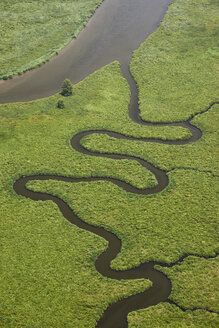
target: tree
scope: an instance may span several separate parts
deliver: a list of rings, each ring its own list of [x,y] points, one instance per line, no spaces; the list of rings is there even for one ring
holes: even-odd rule
[[[69,79],[65,79],[62,85],[62,89],[61,94],[64,96],[68,96],[72,95],[72,85],[70,80]]]
[[[61,109],[65,108],[64,107],[64,101],[63,100],[59,100],[57,104],[57,107]]]

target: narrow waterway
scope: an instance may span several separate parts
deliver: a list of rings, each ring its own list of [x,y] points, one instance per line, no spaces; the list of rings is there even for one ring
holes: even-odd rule
[[[201,130],[191,124],[192,117],[186,121],[167,123],[152,123],[143,121],[139,116],[138,97],[138,92],[136,84],[128,69],[132,53],[149,34],[155,30],[166,10],[170,0],[105,0],[103,4],[97,11],[77,40],[73,41],[60,55],[52,59],[50,63],[32,72],[1,85],[1,102],[17,101],[34,99],[50,95],[57,91],[64,78],[69,77],[75,83],[81,80],[95,70],[114,60],[120,60],[122,73],[129,83],[131,91],[131,97],[129,107],[129,116],[136,123],[148,126],[181,126],[188,129],[191,133],[191,137],[187,140],[169,140],[129,137],[116,132],[95,130],[81,132],[71,138],[71,146],[77,151],[87,155],[112,158],[116,160],[125,159],[134,160],[154,174],[158,182],[156,186],[152,188],[138,189],[123,181],[117,179],[100,177],[76,178],[52,175],[38,175],[19,178],[13,186],[16,193],[35,201],[42,200],[51,200],[56,203],[63,216],[74,225],[103,237],[108,241],[108,247],[98,258],[95,263],[96,268],[102,275],[114,279],[137,279],[141,278],[150,279],[153,286],[141,293],[123,299],[109,306],[103,314],[96,327],[101,328],[124,328],[128,327],[127,316],[129,312],[154,305],[167,300],[171,292],[171,282],[164,274],[154,269],[154,264],[161,264],[157,262],[150,262],[144,263],[133,269],[118,271],[111,269],[110,264],[121,250],[122,242],[116,235],[102,227],[97,227],[87,223],[77,216],[74,212],[62,199],[46,193],[35,192],[25,187],[29,181],[40,180],[52,180],[70,182],[76,184],[81,181],[91,182],[101,180],[112,182],[128,192],[146,195],[159,192],[165,188],[169,182],[167,173],[148,162],[140,158],[128,155],[93,152],[84,148],[81,144],[81,140],[84,136],[96,133],[107,134],[119,139],[138,140],[149,142],[163,143],[171,145],[181,145],[196,141],[201,138],[202,134]],[[164,266],[172,266],[180,261],[167,265],[163,263]],[[211,108],[212,104],[205,111]]]

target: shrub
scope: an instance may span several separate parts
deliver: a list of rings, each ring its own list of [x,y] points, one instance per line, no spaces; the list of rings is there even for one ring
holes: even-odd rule
[[[64,96],[68,96],[72,95],[72,85],[70,80],[69,79],[65,79],[62,85],[62,89],[61,94]]]
[[[66,106],[64,106],[64,101],[63,100],[59,100],[57,104],[57,107],[61,109],[62,109]]]

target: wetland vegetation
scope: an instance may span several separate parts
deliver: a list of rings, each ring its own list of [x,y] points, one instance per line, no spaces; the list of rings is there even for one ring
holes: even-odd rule
[[[156,186],[157,182],[154,176],[135,161],[88,156],[75,151],[70,147],[70,140],[73,135],[86,130],[108,130],[141,138],[156,138],[164,140],[187,140],[191,135],[187,128],[174,126],[142,126],[135,123],[127,116],[130,93],[128,86],[120,71],[119,64],[115,62],[92,74],[80,83],[73,86],[73,95],[65,98],[58,94],[45,99],[24,103],[0,105],[0,143],[1,207],[2,271],[0,287],[0,298],[2,318],[2,327],[73,327],[94,327],[107,305],[125,296],[140,292],[151,285],[149,280],[118,281],[104,277],[95,270],[94,263],[107,244],[104,239],[76,227],[66,221],[52,202],[36,202],[14,194],[13,183],[18,177],[35,174],[50,174],[74,177],[111,177],[122,180],[140,189]],[[216,206],[218,185],[218,157],[216,152],[218,119],[218,104],[214,104],[209,110],[202,114],[217,98],[215,71],[217,58],[216,39],[216,22],[217,2],[208,0],[198,1],[175,0],[158,30],[135,52],[131,70],[139,86],[141,116],[146,120],[160,122],[186,120],[193,114],[198,113],[190,122],[202,130],[202,138],[195,143],[176,145],[113,138],[107,135],[93,134],[82,138],[82,146],[94,152],[128,154],[147,160],[168,173],[169,186],[160,193],[146,196],[128,193],[108,181],[78,182],[76,186],[66,182],[54,181],[30,181],[28,188],[60,197],[85,221],[113,232],[122,240],[122,250],[112,262],[112,268],[124,270],[149,260],[171,263],[178,260],[184,253],[215,257],[218,251]],[[191,256],[171,267],[156,267],[171,278],[173,288],[170,299],[182,307],[184,311],[174,304],[164,303],[129,314],[128,320],[130,328],[159,327],[218,327],[217,314],[205,310],[219,311],[215,305],[217,280],[215,269],[218,265],[217,258],[208,259]],[[57,108],[57,102],[64,99],[64,109]],[[194,53],[191,46],[194,39]]]
[[[185,312],[175,306],[168,303],[161,303],[157,305],[144,310],[140,310],[132,313],[128,315],[129,328],[143,328],[147,327],[156,328],[176,328],[185,328],[189,327],[194,328],[207,328],[205,327],[218,328],[218,315],[214,313],[210,313],[204,310],[187,311]]]
[[[0,79],[6,79],[17,74],[21,74],[26,71],[37,67],[44,63],[56,54],[74,38],[78,35],[96,9],[102,2],[102,0],[64,0],[31,1],[25,0],[4,0],[0,2],[0,37],[1,41],[0,50]]]
[[[158,122],[178,121],[187,119],[193,114],[200,112],[214,102],[218,100],[219,87],[218,86],[218,67],[219,49],[218,45],[219,33],[217,26],[219,7],[217,1],[211,0],[194,0],[190,1],[186,0],[175,0],[170,6],[160,27],[142,44],[138,50],[134,52],[134,57],[131,63],[131,71],[139,87],[139,100],[141,112],[141,116],[144,120]]]
[[[218,299],[219,288],[218,285],[218,258],[210,258],[206,259],[193,256],[189,256],[181,263],[171,268],[165,268],[159,267],[159,269],[167,274],[171,279],[173,287],[172,292],[170,299],[178,304],[184,308],[194,308],[207,309],[215,312],[219,312]]]
[[[69,143],[70,137],[78,132],[87,128],[106,128],[110,122],[117,129],[117,115],[123,120],[128,122],[127,107],[129,96],[128,88],[120,73],[118,64],[114,63],[94,74],[78,85],[73,87],[73,96],[64,98],[65,108],[59,110],[56,106],[58,99],[63,98],[59,95],[34,102],[0,105],[1,111],[1,170],[1,215],[2,269],[0,288],[1,307],[3,327],[34,326],[44,327],[65,326],[71,326],[73,321],[75,327],[93,327],[108,303],[146,288],[151,285],[149,281],[124,281],[120,282],[105,278],[96,271],[94,264],[98,254],[104,250],[106,243],[103,239],[73,226],[65,220],[52,202],[35,202],[16,195],[13,189],[13,181],[21,175],[29,175],[35,173],[59,174],[69,176],[111,176],[137,184],[146,185],[154,181],[151,172],[147,173],[139,164],[131,163],[127,160],[121,161],[114,161],[110,159],[92,158],[73,151]],[[86,197],[86,191],[82,194]]]

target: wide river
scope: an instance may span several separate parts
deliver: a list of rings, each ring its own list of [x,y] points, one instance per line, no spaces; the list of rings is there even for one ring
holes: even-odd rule
[[[162,19],[168,7],[172,0],[104,0],[88,23],[85,29],[79,34],[78,38],[74,40],[56,56],[55,56],[46,64],[37,69],[27,72],[21,76],[17,76],[12,80],[4,81],[0,81],[0,103],[34,100],[35,99],[46,97],[59,91],[62,83],[65,78],[70,78],[73,84],[77,83],[96,70],[109,63],[115,60],[119,60],[122,66],[128,66],[132,55],[133,50],[137,49],[142,42],[155,30]]]

